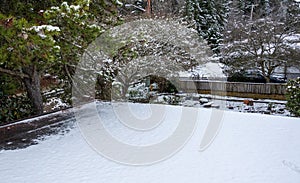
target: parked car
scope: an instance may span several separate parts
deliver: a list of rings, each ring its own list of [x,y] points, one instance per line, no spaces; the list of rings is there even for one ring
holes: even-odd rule
[[[262,83],[266,83],[266,79],[265,78],[261,72],[257,70],[246,70],[242,71],[236,72],[228,76],[227,81],[232,82],[245,82]],[[270,82],[273,83],[286,83],[286,80],[283,76],[279,75],[271,75],[270,78]]]
[[[285,75],[271,75],[270,78],[270,82],[273,83],[286,83],[287,81],[287,79],[283,76]]]

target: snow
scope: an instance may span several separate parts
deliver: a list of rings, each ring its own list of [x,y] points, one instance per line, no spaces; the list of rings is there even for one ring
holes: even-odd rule
[[[286,36],[284,39],[287,45],[289,45],[291,48],[296,49],[300,49],[300,34],[294,34],[292,35]]]
[[[193,71],[189,70],[190,71],[184,71],[179,72],[179,77],[183,78],[198,77],[196,76],[203,77],[208,77],[206,78],[213,77],[221,77],[219,78],[225,77],[225,76],[222,69],[220,64],[218,63],[213,63],[209,62],[211,63],[206,63],[198,66],[193,69]]]
[[[14,50],[14,48],[12,47],[8,47],[7,50],[8,51],[10,52]]]
[[[88,25],[89,28],[96,28],[100,30],[101,29],[100,26],[99,26],[95,24],[91,24],[93,25]]]
[[[35,30],[33,31],[39,32],[44,29],[50,32],[55,32],[53,31],[59,32],[60,30],[60,28],[56,26],[48,25],[43,25],[39,26],[34,26],[29,29],[31,30]]]
[[[184,93],[176,94],[176,99],[174,102],[175,96],[170,94],[159,94],[155,93],[150,96],[156,96],[151,101],[151,103],[160,104],[169,104],[176,105],[193,107],[200,108],[217,108],[223,110],[239,112],[250,113],[256,113],[273,115],[278,116],[291,116],[290,112],[286,108],[286,101],[279,100],[263,99],[244,98],[236,97],[223,96],[219,96],[208,94],[204,94]],[[243,102],[248,101],[254,104],[248,105]]]
[[[57,45],[52,48],[60,50],[61,48],[61,47]]]
[[[116,3],[121,6],[123,6],[123,3],[121,2],[122,1],[116,0]]]
[[[70,8],[75,10],[76,11],[77,11],[81,8],[80,5],[71,5]]]
[[[70,182],[74,183],[81,182],[131,183],[140,182],[148,183],[161,182],[181,183],[185,182],[194,183],[203,182],[218,183],[222,182],[235,183],[251,183],[255,182],[262,183],[270,182],[275,183],[300,183],[300,144],[299,137],[300,123],[299,118],[276,117],[258,114],[246,114],[227,111],[223,113],[222,126],[213,143],[205,151],[199,151],[200,143],[207,125],[215,110],[191,108],[198,111],[197,125],[192,136],[188,142],[178,153],[166,160],[147,166],[129,166],[114,162],[105,158],[92,149],[84,139],[78,127],[63,135],[53,135],[33,146],[24,149],[4,151],[0,151],[0,175],[2,183],[19,182]],[[171,134],[178,122],[182,108],[177,106],[166,106],[166,113],[163,123],[158,127],[148,132],[137,132],[119,124],[110,103],[100,103],[98,107],[106,129],[117,138],[127,143],[144,144],[158,142],[163,138]],[[131,104],[132,109],[140,114],[144,112],[144,116],[151,112],[146,104]]]
[[[295,41],[299,42],[300,38],[300,34],[294,34],[292,35],[287,36],[283,39],[285,40],[290,41]]]
[[[39,32],[38,35],[43,39],[47,38],[47,37],[43,32]]]
[[[68,6],[68,2],[64,2],[60,5],[64,6]]]
[[[53,10],[59,10],[59,7],[54,7],[54,6],[49,9]]]
[[[63,102],[60,98],[52,97],[54,98],[47,99],[47,102],[43,105],[51,107],[51,110],[50,111],[58,110],[68,108],[66,107],[70,107],[67,103]],[[47,112],[46,110],[45,112]]]

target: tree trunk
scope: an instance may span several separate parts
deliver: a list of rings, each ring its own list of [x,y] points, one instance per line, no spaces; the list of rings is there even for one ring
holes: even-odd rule
[[[31,66],[29,67],[23,68],[23,72],[29,76],[31,77],[27,78],[23,78],[23,82],[26,88],[27,95],[31,101],[34,111],[35,114],[42,114],[43,112],[43,103],[40,86],[40,78],[39,73],[36,68],[36,66]]]
[[[185,10],[184,9],[186,5],[186,1],[184,0],[163,0],[165,1],[157,0],[152,0],[151,3],[151,8],[152,14],[159,15],[176,15],[180,14],[181,10]]]
[[[125,100],[126,98],[126,94],[128,93],[129,85],[130,87],[129,83],[125,83],[123,87],[122,88],[122,99]]]
[[[148,16],[151,15],[151,0],[147,0],[147,3],[146,12]]]
[[[284,79],[287,80],[287,64],[285,62],[284,67]]]

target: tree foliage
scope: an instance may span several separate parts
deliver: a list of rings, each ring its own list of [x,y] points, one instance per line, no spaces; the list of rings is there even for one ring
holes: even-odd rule
[[[84,51],[92,41],[110,27],[119,23],[118,17],[116,14],[116,2],[112,1],[97,0],[87,1],[79,1],[74,5],[69,5],[68,3],[64,3],[59,7],[53,7],[49,10],[45,12],[45,16],[49,23],[59,27],[63,33],[55,37],[56,43],[60,48],[58,65],[56,64],[52,74],[56,75],[60,78],[61,84],[65,91],[65,102],[70,102],[73,76],[78,63]]]
[[[1,32],[0,40],[2,44],[0,51],[0,71],[3,73],[8,74],[23,82],[29,98],[32,99],[32,105],[37,114],[41,114],[43,112],[41,92],[40,89],[40,76],[43,71],[51,66],[55,60],[55,53],[59,50],[55,47],[55,43],[53,36],[59,32],[59,28],[48,25],[42,26],[36,26],[23,18],[19,19],[12,17],[7,17],[3,15],[0,15],[0,19],[2,23],[0,26],[0,34]]]
[[[187,0],[186,5],[186,13],[189,18],[190,19],[194,21],[195,27],[201,37],[207,40],[212,49],[215,53],[219,53],[219,46],[222,41],[223,37],[224,25],[225,27],[228,10],[228,5],[225,1],[195,0]]]
[[[76,1],[74,0],[45,0],[47,1],[41,0],[1,0],[0,3],[0,13],[4,14],[8,16],[13,16],[19,19],[24,18],[28,21],[32,23],[41,23],[41,10],[44,10],[48,9],[52,6],[57,6],[64,2],[66,2],[70,3]]]
[[[15,95],[3,95],[0,93],[1,102],[0,105],[0,125],[2,121],[3,122],[7,122],[20,119],[23,118],[29,117],[35,114],[34,113],[34,112],[31,105],[31,101],[29,100],[27,96],[23,95],[19,96]]]
[[[117,18],[111,18],[114,14],[115,9],[109,5],[115,5],[115,1],[93,0],[92,1],[86,0],[64,1],[61,5],[59,0],[54,1],[41,1],[34,3],[35,1],[20,2],[16,4],[12,2],[5,2],[0,11],[6,14],[0,14],[0,40],[1,44],[0,53],[0,73],[4,73],[10,77],[20,81],[23,85],[31,102],[34,113],[39,114],[43,113],[43,104],[40,85],[40,81],[42,76],[47,73],[59,77],[64,84],[71,86],[72,71],[75,67],[81,55],[88,44],[100,34],[102,30],[108,27],[111,22],[115,22]],[[18,9],[25,9],[22,13],[15,11],[16,7]],[[67,3],[72,1],[72,4]],[[93,2],[92,6],[89,5]]]

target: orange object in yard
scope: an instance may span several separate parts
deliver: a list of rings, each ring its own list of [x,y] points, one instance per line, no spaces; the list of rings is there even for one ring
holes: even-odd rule
[[[253,101],[252,100],[248,100],[246,99],[242,102],[245,104],[249,106],[253,106]]]

